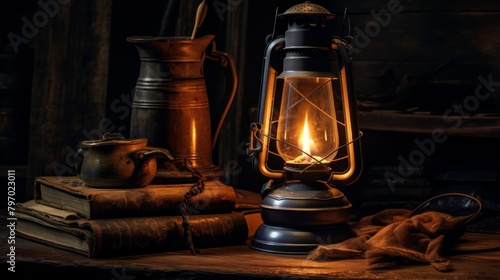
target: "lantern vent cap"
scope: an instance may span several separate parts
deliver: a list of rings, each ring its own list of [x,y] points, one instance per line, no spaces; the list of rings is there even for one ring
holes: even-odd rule
[[[294,15],[311,16],[315,16],[324,17],[327,19],[331,19],[335,18],[335,15],[330,13],[328,10],[321,6],[307,1],[304,3],[295,5],[286,10],[285,12],[277,16],[280,18],[283,18]]]

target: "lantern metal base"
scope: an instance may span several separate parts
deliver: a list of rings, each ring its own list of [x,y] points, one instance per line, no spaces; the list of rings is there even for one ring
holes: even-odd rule
[[[260,206],[263,223],[257,230],[250,244],[250,248],[273,253],[296,254],[306,254],[321,244],[337,243],[353,237],[348,222],[351,205],[343,193],[322,181],[305,182],[299,181],[287,181],[279,186],[269,186],[272,190],[264,197]]]
[[[262,224],[257,230],[250,244],[250,248],[261,251],[270,253],[289,254],[302,255],[307,254],[318,246],[328,244],[338,243],[354,236],[350,230],[349,225],[345,224],[338,225],[313,229],[296,229],[273,226]]]

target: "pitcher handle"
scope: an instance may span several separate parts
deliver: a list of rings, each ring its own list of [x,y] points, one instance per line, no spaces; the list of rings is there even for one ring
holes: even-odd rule
[[[215,145],[224,121],[231,106],[233,102],[234,98],[236,94],[238,83],[238,79],[235,66],[232,57],[227,53],[216,50],[216,44],[214,39],[211,44],[212,44],[211,53],[206,55],[207,58],[218,61],[223,69],[225,70],[226,75],[229,75],[228,81],[230,79],[232,83],[226,89],[224,96],[229,93],[228,101],[224,107],[217,125],[212,137],[212,152],[215,148]]]

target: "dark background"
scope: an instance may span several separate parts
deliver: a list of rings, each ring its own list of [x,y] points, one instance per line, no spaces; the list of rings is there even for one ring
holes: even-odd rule
[[[434,194],[449,191],[461,191],[482,197],[489,210],[498,210],[500,160],[500,92],[495,84],[489,90],[490,96],[458,119],[464,122],[456,128],[443,121],[444,114],[455,105],[473,101],[480,79],[500,81],[500,6],[494,1],[332,1],[311,1],[321,5],[338,16],[328,26],[334,36],[340,36],[344,10],[348,6],[351,31],[357,51],[353,53],[355,82],[359,103],[364,165],[363,175],[357,183],[343,190],[357,207],[372,207],[413,206]],[[71,175],[75,151],[82,140],[99,137],[103,130],[118,131],[128,135],[130,119],[129,109],[139,68],[139,60],[136,48],[125,41],[127,36],[140,35],[158,36],[167,1],[111,0],[97,1],[53,1],[43,0],[39,3],[56,3],[57,10],[50,16],[37,1],[3,1],[0,5],[1,16],[0,107],[1,175],[5,183],[8,170],[16,170],[17,196],[19,200],[31,199],[33,177],[45,175]],[[259,95],[265,37],[273,31],[275,8],[280,12],[302,1],[234,0],[228,1],[208,0],[209,12],[198,34],[215,34],[218,49],[228,52],[235,61],[239,79],[238,93],[225,122],[214,153],[214,163],[226,170],[226,183],[236,187],[258,191],[265,180],[256,176],[244,149],[248,138],[250,123],[254,121]],[[414,143],[430,138],[434,129],[443,129],[448,137],[443,143],[435,143],[435,149],[393,186],[388,183],[386,174],[401,174],[402,159],[409,160],[419,147]],[[176,37],[190,35],[198,1],[182,1],[175,31]],[[15,52],[9,49],[14,34],[23,38]],[[275,33],[282,34],[285,28],[284,23],[278,21]],[[209,92],[211,101],[220,99],[220,93]],[[397,10],[389,18],[382,10]],[[35,29],[26,29],[27,20],[34,25]],[[206,79],[210,83],[213,71],[208,71]]]

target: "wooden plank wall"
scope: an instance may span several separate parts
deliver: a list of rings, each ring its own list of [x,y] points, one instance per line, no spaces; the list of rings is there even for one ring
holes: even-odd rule
[[[104,1],[73,1],[60,5],[46,26],[40,27],[34,41],[35,51],[30,126],[29,155],[27,177],[27,198],[32,197],[32,183],[36,176],[51,175],[69,175],[74,167],[76,151],[80,141],[99,137],[98,129],[103,126],[107,88],[110,25],[111,21],[111,0]]]
[[[500,4],[495,1],[416,1],[375,0],[371,1],[348,1],[352,30],[357,48],[353,56],[355,63],[355,74],[357,90],[362,94],[386,94],[382,90],[391,90],[381,87],[380,77],[389,69],[394,73],[394,83],[406,75],[411,78],[429,74],[442,64],[448,62],[453,62],[441,71],[434,79],[449,80],[458,80],[477,84],[479,75],[486,77],[491,74],[499,81],[500,69]]]
[[[360,100],[373,98],[393,100],[403,93],[413,96],[407,103],[393,107],[396,111],[392,113],[404,118],[402,111],[439,116],[456,104],[461,104],[475,95],[477,86],[481,84],[479,77],[495,82],[500,80],[500,4],[495,1],[410,1],[375,0],[371,1],[348,1],[352,31],[357,49],[353,53],[355,82],[357,93]],[[416,206],[430,195],[446,191],[462,191],[483,197],[485,205],[499,203],[491,197],[497,197],[500,190],[489,178],[498,176],[498,157],[499,153],[498,138],[476,138],[473,132],[463,137],[448,137],[444,143],[434,143],[436,148],[417,165],[411,165],[416,170],[409,173],[400,184],[390,186],[384,175],[393,168],[391,174],[401,175],[398,170],[403,161],[419,151],[414,141],[429,139],[430,134],[409,133],[413,124],[409,123],[406,132],[373,130],[365,126],[362,141],[365,170],[361,179],[354,188],[344,191],[354,205],[362,205],[366,208],[412,206]],[[467,113],[479,116],[484,114],[497,116],[500,111],[500,92],[494,84],[489,100],[480,103],[478,109]],[[420,81],[412,92],[398,92],[397,88],[403,81]],[[462,178],[441,178],[439,174],[456,174],[461,174]],[[388,119],[378,125],[395,128],[396,124]],[[438,73],[433,74],[434,69],[448,62]],[[482,175],[475,174],[478,169]],[[391,9],[396,12],[388,14]]]
[[[500,73],[500,6],[496,1],[447,1],[397,0],[341,1],[316,0],[312,1],[326,8],[332,13],[336,14],[336,18],[330,22],[332,36],[339,36],[342,24],[344,8],[348,7],[351,30],[351,35],[355,37],[355,50],[353,55],[356,87],[359,92],[365,94],[383,94],[380,90],[380,78],[389,68],[394,74],[394,83],[406,75],[411,78],[431,73],[440,65],[447,62],[455,62],[442,70],[436,78],[441,79],[456,79],[477,83],[478,75],[486,76],[490,74],[497,77]],[[251,103],[256,103],[255,93],[258,89],[260,68],[265,36],[272,32],[275,9],[279,7],[280,13],[289,7],[304,1],[252,1],[249,6],[247,29],[247,40],[252,47],[247,49],[246,75],[256,82],[246,85],[254,94],[247,93],[248,99]],[[283,24],[278,20],[277,27],[278,34],[283,32]],[[383,16],[378,18],[372,14],[383,14],[390,12],[390,18]],[[346,27],[343,36],[348,32]]]

